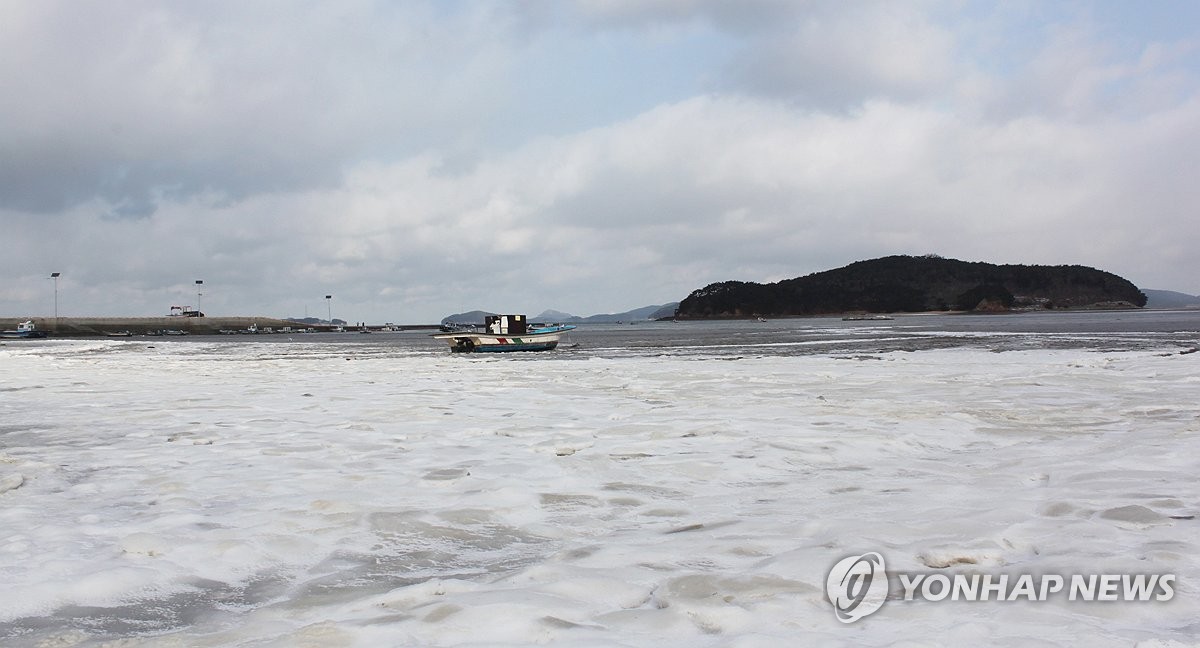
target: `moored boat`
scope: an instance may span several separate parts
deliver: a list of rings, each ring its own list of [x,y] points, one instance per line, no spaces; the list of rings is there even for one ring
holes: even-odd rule
[[[576,326],[572,325],[551,325],[530,327],[524,315],[493,315],[486,318],[483,332],[463,330],[433,334],[433,338],[447,341],[452,351],[459,352],[493,352],[538,351],[551,350],[557,347],[562,337]]]
[[[461,324],[451,321],[440,324],[439,329],[442,332],[472,332],[476,331],[477,327],[475,324]]]
[[[15,330],[5,330],[0,333],[0,337],[8,339],[20,339],[43,338],[47,336],[46,332],[37,329],[32,320],[19,323]]]

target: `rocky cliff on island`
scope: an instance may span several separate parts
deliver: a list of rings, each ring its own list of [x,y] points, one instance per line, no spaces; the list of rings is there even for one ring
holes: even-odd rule
[[[718,282],[694,291],[680,303],[677,316],[690,319],[765,316],[799,316],[857,312],[876,313],[964,310],[969,311],[1001,311],[1015,309],[1135,308],[1145,306],[1147,297],[1131,282],[1114,274],[1086,266],[1000,265],[929,256],[893,256],[856,262],[844,267],[768,284],[737,281]]]

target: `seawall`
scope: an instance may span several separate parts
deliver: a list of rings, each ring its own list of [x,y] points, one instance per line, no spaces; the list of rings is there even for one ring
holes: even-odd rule
[[[255,324],[259,329],[270,327],[277,331],[284,327],[298,329],[310,327],[327,331],[329,327],[316,326],[267,317],[232,317],[62,317],[0,318],[0,330],[14,330],[20,322],[32,320],[37,329],[51,336],[96,336],[126,331],[138,335],[154,331],[171,330],[185,331],[190,334],[216,334],[223,330],[244,330]]]

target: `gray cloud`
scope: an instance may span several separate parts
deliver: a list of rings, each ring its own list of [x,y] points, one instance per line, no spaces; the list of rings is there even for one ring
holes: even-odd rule
[[[0,41],[0,74],[14,99],[0,106],[0,117],[14,126],[0,133],[5,158],[0,207],[52,213],[97,195],[116,206],[114,214],[130,211],[142,215],[167,194],[183,196],[217,191],[235,200],[257,193],[337,185],[344,166],[364,157],[385,157],[453,142],[462,125],[482,118],[503,90],[499,82],[507,62],[507,34],[481,11],[443,18],[418,5],[359,6],[358,10],[279,3],[184,5],[45,2],[6,6],[14,37]]]
[[[760,2],[726,3],[437,4],[105,4],[6,4],[0,48],[0,82],[19,91],[0,98],[0,269],[0,311],[13,314],[48,312],[50,271],[61,271],[63,314],[147,314],[194,299],[194,279],[205,279],[205,309],[214,313],[323,314],[325,294],[335,294],[334,314],[349,320],[430,321],[464,309],[611,311],[674,300],[713,280],[776,280],[888,253],[932,253],[997,262],[1084,263],[1123,273],[1140,285],[1198,292],[1190,207],[1198,198],[1190,170],[1200,166],[1200,96],[1186,43],[1150,42],[1131,55],[1100,48],[1086,25],[1047,33],[999,72],[977,61],[979,44],[966,45],[988,17],[958,16],[941,4]],[[660,88],[607,62],[626,45],[662,67],[720,50],[689,83]],[[563,87],[534,82],[547,69]],[[604,111],[581,105],[581,96],[607,103]]]

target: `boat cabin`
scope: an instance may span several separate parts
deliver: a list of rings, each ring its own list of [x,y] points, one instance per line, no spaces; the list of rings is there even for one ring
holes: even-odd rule
[[[525,315],[490,315],[485,317],[485,331],[492,334],[501,335],[524,335],[528,333],[528,323]]]

